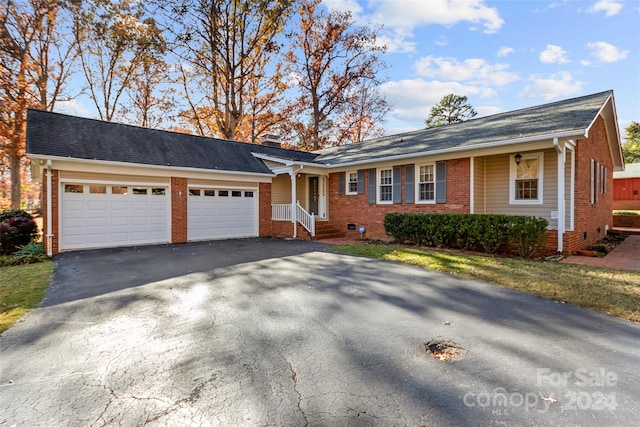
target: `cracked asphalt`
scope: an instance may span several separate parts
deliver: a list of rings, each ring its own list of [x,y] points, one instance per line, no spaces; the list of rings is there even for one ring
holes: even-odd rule
[[[53,281],[41,306],[0,337],[0,426],[197,425],[431,425],[435,426],[480,425],[636,425],[640,415],[640,325],[502,288],[403,265],[330,253],[319,243],[266,239],[250,239],[66,253],[57,256]],[[425,352],[425,343],[440,336],[467,349],[466,359],[452,363],[436,360]]]

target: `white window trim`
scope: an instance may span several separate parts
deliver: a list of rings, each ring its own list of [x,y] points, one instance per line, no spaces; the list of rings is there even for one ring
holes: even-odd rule
[[[414,182],[415,190],[414,188],[415,194],[414,199],[416,204],[436,204],[437,195],[436,194],[436,179],[437,181],[436,173],[436,169],[435,162],[429,163],[416,164],[414,174],[415,172],[415,178]],[[429,165],[433,166],[433,170],[434,180],[433,182],[434,186],[434,196],[433,200],[420,200],[420,168],[423,166],[429,166]]]
[[[377,204],[393,204],[393,168],[391,167],[389,168],[382,168],[377,170]],[[383,171],[391,171],[391,200],[385,201],[381,200],[381,176]]]
[[[356,171],[346,171],[345,176],[345,195],[357,195],[358,193],[357,187],[358,183],[358,172]],[[351,174],[355,174],[356,176],[356,191],[350,191],[350,179],[349,179]]]
[[[522,160],[534,158],[538,158],[538,187],[537,191],[538,195],[538,199],[532,199],[516,200],[516,187],[515,183],[516,179],[516,170],[515,155],[510,155],[509,160],[509,166],[510,170],[509,179],[509,205],[543,205],[543,191],[544,187],[543,183],[544,171],[544,152],[539,152],[537,153],[529,153],[522,155]]]

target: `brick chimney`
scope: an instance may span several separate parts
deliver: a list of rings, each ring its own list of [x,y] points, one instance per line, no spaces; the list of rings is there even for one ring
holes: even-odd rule
[[[261,144],[267,146],[275,147],[279,148],[281,147],[281,143],[280,136],[276,135],[268,134],[262,138],[262,140]]]

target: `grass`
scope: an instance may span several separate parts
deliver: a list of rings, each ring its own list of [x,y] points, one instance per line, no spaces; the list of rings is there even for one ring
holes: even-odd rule
[[[46,290],[49,285],[54,263],[50,261],[39,263],[5,267],[0,268],[0,334],[8,329],[30,310],[38,305],[44,296]]]
[[[548,262],[494,257],[381,244],[333,245],[332,250],[336,252],[399,262],[514,289],[533,295],[574,305],[635,322],[640,322],[640,273]]]

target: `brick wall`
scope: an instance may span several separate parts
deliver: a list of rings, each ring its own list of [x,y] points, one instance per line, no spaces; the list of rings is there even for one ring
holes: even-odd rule
[[[568,243],[564,248],[566,252],[573,252],[591,245],[605,236],[607,226],[611,229],[613,225],[613,164],[608,144],[604,122],[599,116],[589,132],[589,138],[577,140],[576,150],[575,203],[575,230],[566,234],[565,239]],[[598,195],[598,201],[592,204],[590,198],[590,177],[591,159],[595,160],[600,165],[604,165],[607,170],[606,183],[606,192]]]
[[[49,249],[48,245],[47,230],[48,224],[51,219],[52,230],[51,249],[53,256],[59,252],[59,216],[58,212],[59,208],[59,170],[52,170],[51,209],[52,207],[52,218],[48,218],[47,193],[49,190],[47,187],[47,170],[45,169],[43,173],[42,186],[43,190],[42,194],[43,236],[44,248],[47,253]]]
[[[271,194],[272,187],[272,183],[259,183],[259,236],[263,237],[273,235],[271,216],[272,192]]]
[[[188,195],[187,182],[187,178],[171,177],[171,215],[172,219],[171,224],[171,243],[178,243],[187,242],[187,225],[188,221],[187,214],[187,201]]]
[[[365,173],[365,194],[359,195],[339,195],[338,173],[330,173],[329,178],[329,221],[332,226],[341,231],[346,232],[348,237],[360,237],[358,227],[363,224],[366,229],[365,238],[385,240],[391,239],[385,232],[383,223],[385,214],[393,212],[423,212],[446,213],[470,213],[470,194],[469,190],[470,176],[470,159],[466,158],[447,160],[447,203],[425,204],[405,203],[405,177],[406,165],[401,166],[402,191],[401,204],[368,204],[368,173]],[[349,231],[346,226],[351,223],[356,225],[356,230]]]

